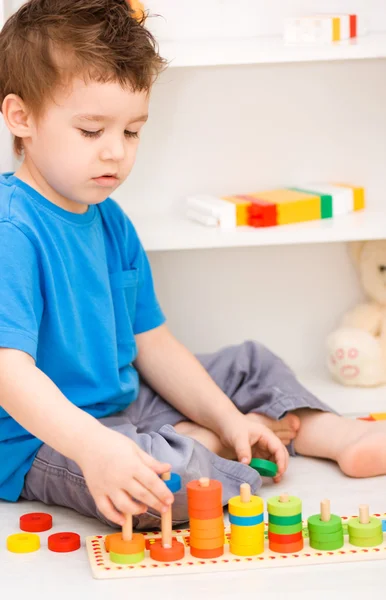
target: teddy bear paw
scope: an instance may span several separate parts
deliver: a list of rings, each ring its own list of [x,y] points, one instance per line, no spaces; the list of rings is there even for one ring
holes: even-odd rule
[[[328,356],[327,361],[327,365],[331,374],[336,380],[345,385],[358,385],[368,386],[377,385],[383,382],[385,369],[383,365],[381,348],[378,340],[368,333],[358,329],[340,329],[330,335],[327,341]]]

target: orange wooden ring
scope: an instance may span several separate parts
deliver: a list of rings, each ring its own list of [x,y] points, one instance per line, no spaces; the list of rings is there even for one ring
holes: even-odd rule
[[[190,553],[192,557],[204,559],[217,558],[223,555],[224,553],[224,546],[221,546],[220,548],[208,550],[195,548],[194,547],[190,547]]]
[[[193,508],[193,509],[189,506],[188,511],[189,509],[189,514],[191,518],[201,520],[211,520],[223,517],[223,509],[222,504],[214,508],[205,509],[207,508],[201,509],[197,509]]]
[[[269,549],[274,552],[281,553],[281,554],[288,553],[298,552],[302,550],[304,545],[304,542],[302,538],[300,541],[291,543],[292,544],[282,544],[275,542],[270,541],[269,544]]]
[[[113,537],[117,537],[120,539],[122,538],[122,534],[121,532],[117,532],[117,533],[105,535],[105,549],[107,553],[110,551],[110,541]]]
[[[299,532],[294,534],[286,535],[277,534],[270,532],[268,532],[268,537],[270,541],[282,544],[291,544],[291,543],[300,541],[302,539],[303,535],[302,531]]]
[[[200,539],[204,539],[208,540],[217,538],[225,536],[224,535],[224,525],[221,526],[214,529],[202,530],[196,530],[195,528],[191,528],[190,531],[190,537],[193,538]]]
[[[172,548],[164,548],[162,545],[162,540],[160,539],[155,540],[155,542],[150,545],[150,558],[156,561],[161,562],[169,562],[181,560],[185,554],[185,548],[183,543],[178,541],[174,537],[172,540]]]
[[[216,480],[210,480],[209,487],[201,487],[199,480],[189,481],[187,485],[187,495],[189,507],[198,508],[204,506],[210,508],[222,503],[222,483]]]
[[[224,521],[222,516],[217,518],[209,519],[203,519],[205,520],[193,518],[190,515],[190,530],[204,530],[215,529],[219,527],[224,527]]]
[[[109,540],[108,544],[109,548],[108,552],[112,552],[115,554],[139,554],[145,550],[145,540],[143,534],[138,533],[134,533],[131,540],[126,540],[126,541],[122,539],[122,534],[121,532],[117,535],[112,535]]]
[[[189,544],[195,548],[202,550],[203,549],[211,549],[221,547],[224,543],[224,534],[219,537],[212,539],[202,539],[195,537],[190,537]]]

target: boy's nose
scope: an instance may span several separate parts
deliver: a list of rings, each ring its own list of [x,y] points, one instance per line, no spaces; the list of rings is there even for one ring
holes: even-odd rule
[[[101,156],[102,160],[108,160],[119,161],[124,159],[125,153],[125,148],[123,143],[118,140],[114,140],[116,141],[111,142],[105,146],[101,152]]]

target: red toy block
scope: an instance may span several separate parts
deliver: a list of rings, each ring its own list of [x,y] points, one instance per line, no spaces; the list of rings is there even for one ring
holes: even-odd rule
[[[245,195],[241,197],[253,203],[247,208],[248,220],[248,225],[255,227],[268,227],[277,225],[277,212],[276,205],[274,204],[257,198],[252,195]]]

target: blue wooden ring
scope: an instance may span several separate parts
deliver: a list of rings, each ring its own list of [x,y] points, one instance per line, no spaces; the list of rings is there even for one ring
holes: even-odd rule
[[[264,518],[264,514],[262,513],[256,516],[242,517],[229,514],[229,520],[231,524],[239,526],[254,526],[263,523]]]
[[[165,484],[168,488],[173,494],[176,493],[181,490],[182,485],[181,480],[181,476],[176,473],[170,473],[170,479],[168,480],[163,480]]]

